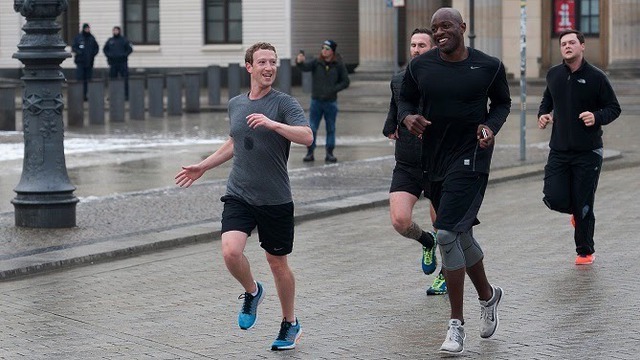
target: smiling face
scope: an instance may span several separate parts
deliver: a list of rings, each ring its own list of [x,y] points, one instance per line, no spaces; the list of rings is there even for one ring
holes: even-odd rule
[[[563,59],[568,63],[572,63],[577,61],[581,62],[585,48],[584,42],[582,44],[575,33],[570,33],[565,35],[560,38],[560,48]]]
[[[266,49],[258,49],[253,54],[253,62],[245,64],[248,72],[251,74],[251,83],[262,87],[268,87],[272,86],[275,80],[277,71],[277,58],[274,51]]]
[[[410,46],[410,54],[412,59],[426,52],[431,49],[434,45],[431,40],[431,38],[428,34],[422,33],[416,33],[411,37]]]
[[[436,45],[443,54],[451,54],[464,48],[464,33],[466,29],[466,24],[462,20],[458,12],[449,8],[439,10],[432,16],[431,28]]]

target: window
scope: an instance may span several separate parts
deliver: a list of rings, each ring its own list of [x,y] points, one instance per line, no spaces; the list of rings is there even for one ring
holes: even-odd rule
[[[598,36],[600,32],[600,14],[599,10],[600,0],[554,0],[553,13],[553,20],[554,18],[553,29],[554,35],[559,35],[563,30],[574,29],[579,30],[587,36]]]
[[[159,5],[159,0],[124,0],[124,34],[133,44],[142,44],[155,45],[160,43],[160,28]]]
[[[599,8],[599,0],[581,0],[579,8],[580,9],[579,24],[578,29],[586,35],[598,35],[600,31],[599,22],[600,17]]]
[[[205,28],[205,43],[210,44],[238,44],[242,43],[242,0],[205,0],[204,4]]]

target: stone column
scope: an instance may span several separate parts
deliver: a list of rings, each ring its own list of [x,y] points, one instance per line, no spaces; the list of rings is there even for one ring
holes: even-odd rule
[[[188,113],[195,113],[200,112],[200,98],[201,90],[200,81],[202,74],[199,72],[187,72],[184,74],[185,102],[185,106],[184,110]]]
[[[207,78],[208,100],[208,105],[220,105],[221,91],[221,70],[219,65],[212,65],[207,68]]]
[[[241,90],[241,75],[240,71],[241,69],[239,63],[229,63],[227,71],[227,78],[228,98],[229,100],[236,96],[240,94]]]
[[[610,9],[610,16],[602,21],[610,21],[609,44],[608,56],[609,62],[607,69],[613,76],[625,76],[640,77],[640,35],[640,2],[633,0],[617,0],[608,2]]]
[[[168,73],[166,76],[167,98],[167,114],[171,116],[178,116],[182,115],[183,107],[183,73]]]
[[[69,127],[84,127],[84,85],[82,81],[67,81],[67,122]]]
[[[23,99],[23,127],[25,146],[22,175],[19,183],[14,190],[18,195],[12,200],[15,210],[15,225],[20,227],[41,228],[64,228],[76,226],[76,205],[79,201],[74,195],[75,188],[70,182],[66,168],[63,145],[64,129],[62,113],[64,106],[62,94],[62,83],[65,79],[60,66],[65,59],[72,56],[65,51],[65,43],[59,34],[61,27],[54,20],[67,9],[67,0],[14,0],[14,10],[26,18],[26,23],[22,29],[25,33],[18,44],[18,51],[12,56],[25,64],[22,79],[25,84]]]
[[[394,8],[387,7],[386,1],[359,0],[359,35],[360,47],[358,72],[375,71],[387,71],[390,75],[394,69],[393,58],[394,52],[393,48],[395,44],[394,37]]]
[[[108,90],[109,96],[109,119],[110,123],[114,123],[125,122],[125,80],[122,78],[113,78],[109,80],[109,86]]]
[[[16,131],[16,106],[15,101],[17,90],[17,85],[9,84],[0,84],[0,131]]]
[[[129,78],[129,118],[132,120],[145,120],[145,78],[140,76],[134,76]]]
[[[99,124],[97,125],[105,124],[105,96],[104,79],[93,78],[88,85],[88,98],[89,120],[89,124]]]
[[[482,1],[475,1],[475,10],[474,14],[475,20],[475,48],[495,57],[502,58],[502,0],[484,0]],[[519,35],[520,31],[518,27],[517,29],[512,30]]]
[[[152,117],[164,117],[164,88],[165,86],[164,75],[158,74],[153,74],[148,76],[147,81],[148,96],[149,98],[148,106],[149,116]]]

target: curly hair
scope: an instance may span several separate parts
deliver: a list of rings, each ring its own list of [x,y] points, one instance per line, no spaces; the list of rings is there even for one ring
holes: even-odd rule
[[[245,63],[253,64],[253,56],[256,51],[261,50],[270,50],[276,53],[276,57],[278,56],[277,55],[275,47],[269,43],[265,42],[258,42],[247,49],[245,55]]]

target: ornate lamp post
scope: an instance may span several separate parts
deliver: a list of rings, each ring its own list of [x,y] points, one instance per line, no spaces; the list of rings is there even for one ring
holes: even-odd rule
[[[65,43],[59,34],[61,28],[55,21],[56,17],[66,10],[68,5],[67,0],[14,0],[14,10],[27,18],[23,29],[25,33],[18,45],[18,51],[12,56],[25,64],[22,80],[26,83],[23,98],[23,126],[25,146],[22,176],[14,191],[18,194],[12,201],[15,208],[15,226],[38,228],[57,228],[74,227],[76,223],[76,205],[78,200],[73,194],[75,188],[69,180],[66,168],[63,144],[63,127],[62,113],[64,105],[61,92],[64,76],[61,71],[60,64],[71,55],[64,50]]]

